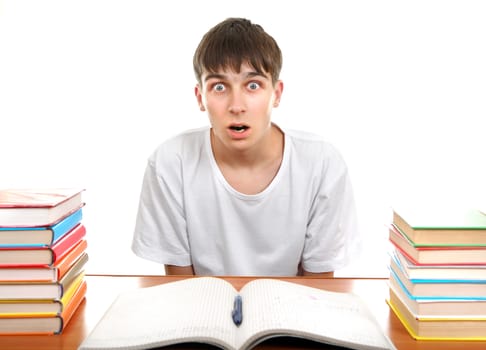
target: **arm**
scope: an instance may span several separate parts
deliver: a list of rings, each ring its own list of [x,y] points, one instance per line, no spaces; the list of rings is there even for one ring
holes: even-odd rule
[[[358,253],[361,241],[357,221],[357,216],[352,186],[345,162],[337,151],[330,148],[322,168],[321,178],[309,215],[310,219],[307,226],[306,239],[301,261],[303,266],[302,275],[309,275],[310,271],[321,273],[328,271],[332,272],[343,267]],[[326,273],[329,277],[335,273]]]
[[[326,278],[333,278],[334,276],[334,271],[325,272],[321,272],[317,273],[307,271],[303,269],[301,264],[299,264],[297,276],[310,276]]]
[[[310,276],[326,278],[333,278],[334,276],[334,271],[325,272],[317,273],[310,272],[303,270],[302,271],[302,276]]]
[[[186,227],[182,194],[183,190],[181,181],[182,175],[174,170],[182,167],[172,159],[178,157],[171,154],[170,149],[161,147],[150,157],[145,170],[139,202],[138,210],[132,244],[132,251],[139,257],[162,264],[181,266],[192,266]],[[177,271],[167,273],[177,274]]]
[[[165,265],[165,271],[166,275],[195,275],[194,270],[192,265],[188,266]]]

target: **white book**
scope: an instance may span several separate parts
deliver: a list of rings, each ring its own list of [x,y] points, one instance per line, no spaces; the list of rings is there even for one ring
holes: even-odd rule
[[[197,277],[121,293],[81,345],[79,350],[134,349],[154,348],[183,343],[205,343],[232,350],[250,349],[266,339],[280,336],[302,338],[318,342],[360,350],[396,349],[395,348],[361,298],[355,294],[332,292],[274,279],[256,279],[246,284],[239,292],[227,281],[214,277]],[[238,295],[242,299],[242,322],[238,327],[231,315]]]
[[[75,188],[26,188],[22,189],[0,189],[0,227],[31,227],[52,226],[84,206],[82,199],[82,193],[85,189]]]

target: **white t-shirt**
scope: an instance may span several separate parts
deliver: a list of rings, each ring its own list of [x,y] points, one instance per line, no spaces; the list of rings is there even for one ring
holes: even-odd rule
[[[227,183],[215,161],[211,148],[209,127],[188,131],[168,140],[158,147],[149,159],[143,182],[132,248],[138,256],[160,263],[181,266],[192,265],[197,275],[296,275],[300,261],[305,270],[311,272],[333,271],[344,266],[354,248],[359,242],[353,193],[346,165],[338,151],[332,146],[313,134],[296,131],[284,130],[285,137],[283,159],[278,173],[270,184],[263,192],[253,195],[239,193]]]

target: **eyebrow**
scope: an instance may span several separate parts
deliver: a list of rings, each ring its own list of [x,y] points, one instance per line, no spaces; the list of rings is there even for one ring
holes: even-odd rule
[[[207,81],[211,79],[218,79],[223,80],[227,79],[226,75],[218,73],[210,73],[205,77],[204,81]],[[253,71],[246,73],[245,78],[246,79],[256,77],[262,77],[266,79],[269,79],[263,74],[259,73],[255,71]]]

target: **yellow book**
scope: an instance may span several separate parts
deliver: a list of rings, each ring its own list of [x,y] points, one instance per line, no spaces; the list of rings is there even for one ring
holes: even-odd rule
[[[87,289],[87,285],[83,278],[80,278],[81,282],[72,295],[70,300],[64,305],[60,314],[48,316],[44,315],[37,315],[31,314],[26,317],[19,317],[13,316],[0,318],[0,335],[20,335],[53,334],[61,334],[78,308],[81,304],[85,297]]]
[[[51,317],[60,315],[72,299],[74,295],[78,290],[84,280],[84,273],[80,273],[66,291],[61,299],[43,299],[39,300],[33,299],[24,299],[18,300],[8,299],[0,300],[0,318],[27,317]]]
[[[486,317],[418,317],[412,313],[400,299],[391,297],[387,302],[392,310],[404,326],[408,332],[414,339],[421,340],[441,340],[450,341],[454,340],[467,341],[486,341]]]

